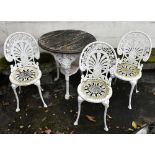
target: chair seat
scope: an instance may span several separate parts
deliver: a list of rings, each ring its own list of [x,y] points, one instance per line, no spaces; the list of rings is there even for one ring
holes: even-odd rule
[[[88,79],[88,80],[81,82],[78,87],[78,94],[85,100],[89,102],[97,103],[102,102],[105,100],[109,99],[112,95],[112,90],[108,83],[106,81],[99,79],[93,80],[95,79]]]
[[[127,81],[135,80],[140,78],[141,76],[141,70],[136,66],[131,64],[125,63],[121,63],[119,64],[118,64],[115,72],[115,76],[120,79]]]
[[[33,84],[38,80],[41,78],[41,72],[38,68],[34,67],[26,66],[28,67],[22,67],[18,68],[10,74],[10,78],[9,76],[11,82],[19,86],[25,86]]]

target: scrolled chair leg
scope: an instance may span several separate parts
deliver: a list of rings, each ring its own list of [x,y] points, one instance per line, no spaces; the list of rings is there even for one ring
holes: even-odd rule
[[[101,103],[105,106],[104,117],[104,127],[105,125],[104,129],[105,131],[109,131],[108,127],[107,126],[106,120],[107,110],[109,107],[109,100],[103,102]]]
[[[39,94],[41,99],[43,103],[43,105],[46,109],[47,105],[44,100],[42,95],[42,91],[41,93],[42,89],[40,84],[40,80],[39,80],[35,83],[34,83],[38,88]]]
[[[60,65],[58,61],[56,61],[57,74],[57,75],[54,79],[54,81],[57,81],[59,79],[60,73]]]
[[[21,86],[19,86],[19,94],[21,94]]]
[[[81,111],[81,105],[84,100],[79,96],[78,97],[78,112],[76,120],[74,123],[75,126],[79,124],[78,123]]]
[[[117,79],[113,73],[109,79],[110,83],[110,85],[114,85],[116,83],[116,79]],[[113,81],[113,79],[114,79],[114,80]]]
[[[113,84],[116,84],[117,80],[117,77],[115,77]]]
[[[18,86],[14,84],[11,84],[11,86],[15,95],[17,104],[16,111],[17,112],[21,111],[20,110],[19,105],[19,99],[17,94],[16,89]]]
[[[139,91],[137,87],[139,86],[137,86],[138,84],[138,80],[137,83],[135,87],[136,87],[136,93],[139,93]]]
[[[131,102],[133,91],[137,83],[136,79],[135,81],[130,81],[131,87],[129,99],[129,103],[128,108],[131,109],[132,109]]]

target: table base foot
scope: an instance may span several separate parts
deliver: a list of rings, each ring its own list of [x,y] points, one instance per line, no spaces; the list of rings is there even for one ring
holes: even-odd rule
[[[69,100],[70,96],[69,94],[65,94],[65,99],[68,100]]]

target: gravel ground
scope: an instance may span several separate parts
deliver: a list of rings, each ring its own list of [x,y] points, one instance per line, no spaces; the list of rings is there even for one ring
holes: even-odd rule
[[[22,92],[19,96],[20,102],[20,107],[21,111],[18,113],[15,112],[16,106],[16,102],[15,97],[11,88],[9,81],[8,76],[0,75],[0,133],[15,133],[19,134],[24,133],[24,134],[41,133],[61,133],[92,134],[100,134],[104,133],[111,134],[121,134],[134,133],[140,128],[145,125],[150,123],[155,122],[155,71],[151,71],[143,72],[143,76],[138,84],[139,94],[134,92],[132,100],[132,105],[133,109],[131,110],[128,109],[128,100],[130,89],[130,83],[118,80],[112,85],[113,89],[113,95],[110,101],[110,106],[108,110],[107,123],[109,128],[109,132],[105,132],[104,129],[103,117],[104,113],[104,108],[102,104],[95,104],[83,102],[82,107],[81,116],[79,120],[79,125],[75,127],[73,124],[76,118],[77,112],[77,91],[76,89],[80,81],[80,74],[79,72],[71,77],[70,82],[70,89],[71,97],[68,101],[64,99],[65,91],[65,80],[62,74],[57,82],[51,82],[55,75],[55,71],[52,71],[51,73],[42,77],[42,86],[44,89],[43,95],[45,100],[48,105],[48,108],[43,108],[37,89],[35,86],[22,87]],[[133,121],[136,125],[136,128],[133,124]]]

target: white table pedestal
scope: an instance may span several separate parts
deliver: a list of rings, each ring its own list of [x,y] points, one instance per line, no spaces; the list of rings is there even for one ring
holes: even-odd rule
[[[76,54],[68,54],[56,53],[52,53],[52,54],[54,57],[56,62],[57,68],[57,78],[56,76],[55,81],[59,79],[59,75],[60,73],[58,72],[62,71],[60,72],[65,75],[66,85],[66,91],[65,98],[67,101],[70,97],[69,88],[69,76],[70,76],[74,74],[78,71],[79,67],[79,65],[76,65],[78,66],[71,64],[79,57],[80,53]]]

